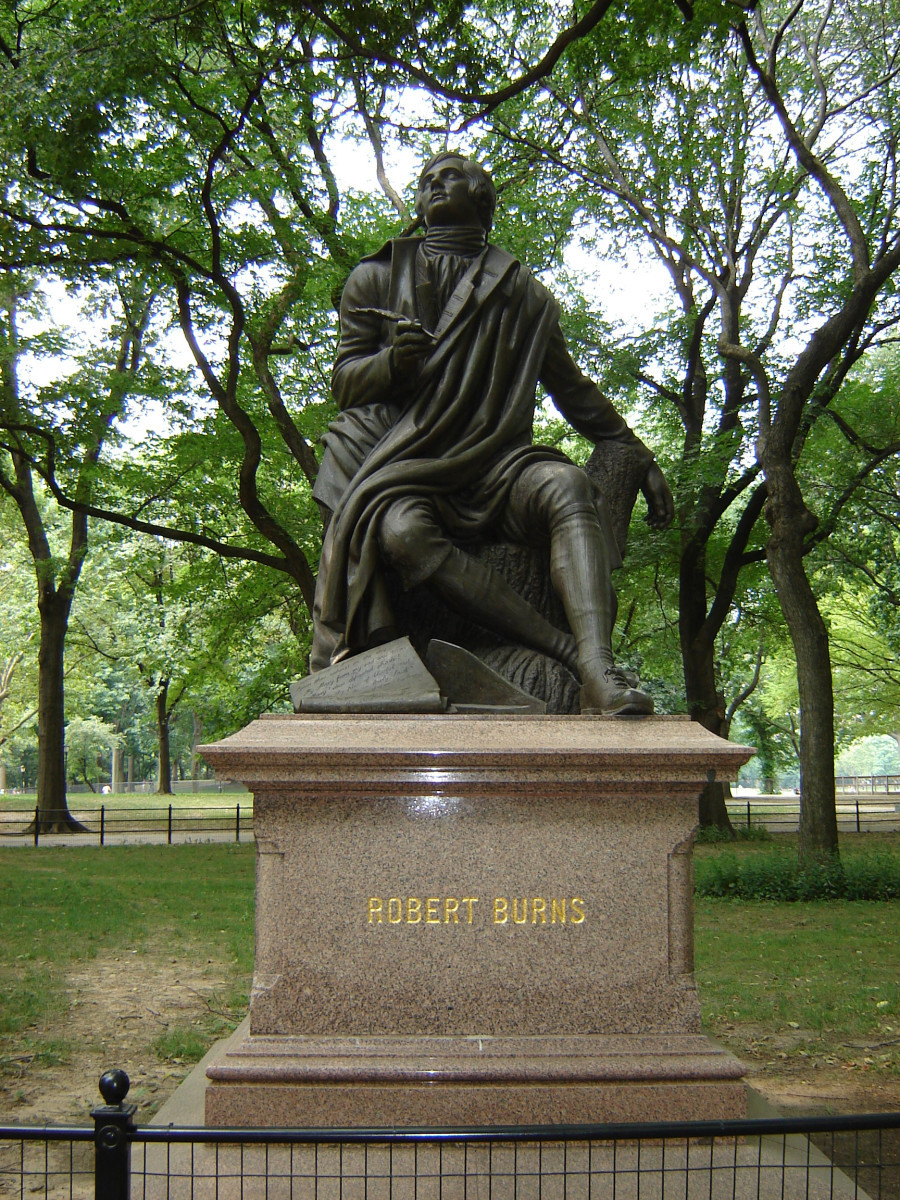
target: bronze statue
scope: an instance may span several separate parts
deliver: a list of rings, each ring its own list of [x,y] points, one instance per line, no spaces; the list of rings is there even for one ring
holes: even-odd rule
[[[654,703],[614,662],[610,641],[617,608],[610,572],[622,563],[605,509],[587,475],[557,450],[532,444],[536,386],[540,381],[571,426],[594,442],[628,444],[647,462],[641,483],[651,527],[664,528],[673,518],[672,494],[652,454],[571,358],[559,327],[557,303],[526,267],[487,241],[496,201],[494,185],[483,167],[455,153],[442,153],[425,165],[419,180],[416,207],[427,229],[424,238],[397,239],[355,268],[347,282],[341,302],[341,336],[331,385],[342,413],[324,436],[325,451],[314,493],[328,520],[318,580],[311,670],[318,670],[408,631],[398,628],[384,574],[394,571],[405,589],[423,586],[466,619],[564,663],[581,680],[580,705],[582,713],[647,714]],[[571,634],[558,629],[466,547],[487,539],[548,546],[552,584],[563,603]]]

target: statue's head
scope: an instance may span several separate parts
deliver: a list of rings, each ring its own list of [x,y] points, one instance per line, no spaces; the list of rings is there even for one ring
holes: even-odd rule
[[[496,205],[496,190],[490,175],[480,164],[454,151],[444,151],[434,156],[425,164],[420,175],[416,199],[416,213],[425,220],[426,226],[451,224],[455,225],[480,224],[487,234],[490,230]]]

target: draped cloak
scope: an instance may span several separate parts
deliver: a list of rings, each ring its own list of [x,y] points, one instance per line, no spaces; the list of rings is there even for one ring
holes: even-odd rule
[[[325,536],[317,584],[312,670],[395,635],[392,610],[382,571],[377,535],[381,515],[398,497],[421,496],[430,499],[449,538],[463,544],[486,535],[499,520],[522,466],[533,462],[569,460],[559,451],[531,443],[536,386],[542,382],[567,420],[594,442],[609,439],[633,445],[653,458],[602,393],[583,376],[569,355],[558,324],[559,308],[550,294],[519,261],[490,244],[474,259],[435,322],[428,280],[416,263],[420,239],[400,239],[359,264],[348,279],[341,301],[341,336],[331,384],[341,412],[324,437],[325,452],[313,495],[332,515]],[[397,324],[366,310],[374,307],[420,320],[435,333],[434,348],[415,378],[407,384],[392,379],[389,355]]]

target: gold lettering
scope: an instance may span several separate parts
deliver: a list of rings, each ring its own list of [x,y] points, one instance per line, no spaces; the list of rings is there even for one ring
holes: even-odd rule
[[[367,904],[367,921],[369,925],[398,925],[404,922],[409,925],[430,924],[474,925],[474,906],[479,903],[478,897],[430,897],[426,899],[415,897],[402,898],[394,896],[385,900],[380,897],[369,897]],[[492,911],[493,925],[505,925],[511,922],[517,925],[530,925],[565,924],[581,925],[586,919],[586,901],[581,898],[516,898],[494,897]],[[465,921],[461,920],[463,905],[465,910]]]

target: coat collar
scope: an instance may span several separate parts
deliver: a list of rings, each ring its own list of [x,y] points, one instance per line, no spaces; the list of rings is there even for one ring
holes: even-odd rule
[[[440,341],[457,325],[462,315],[481,306],[511,271],[520,265],[515,257],[489,243],[485,250],[454,291],[438,321],[435,333]],[[374,261],[390,261],[391,268],[390,303],[401,311],[409,311],[416,296],[416,257],[422,238],[407,238],[392,240],[369,258]]]

